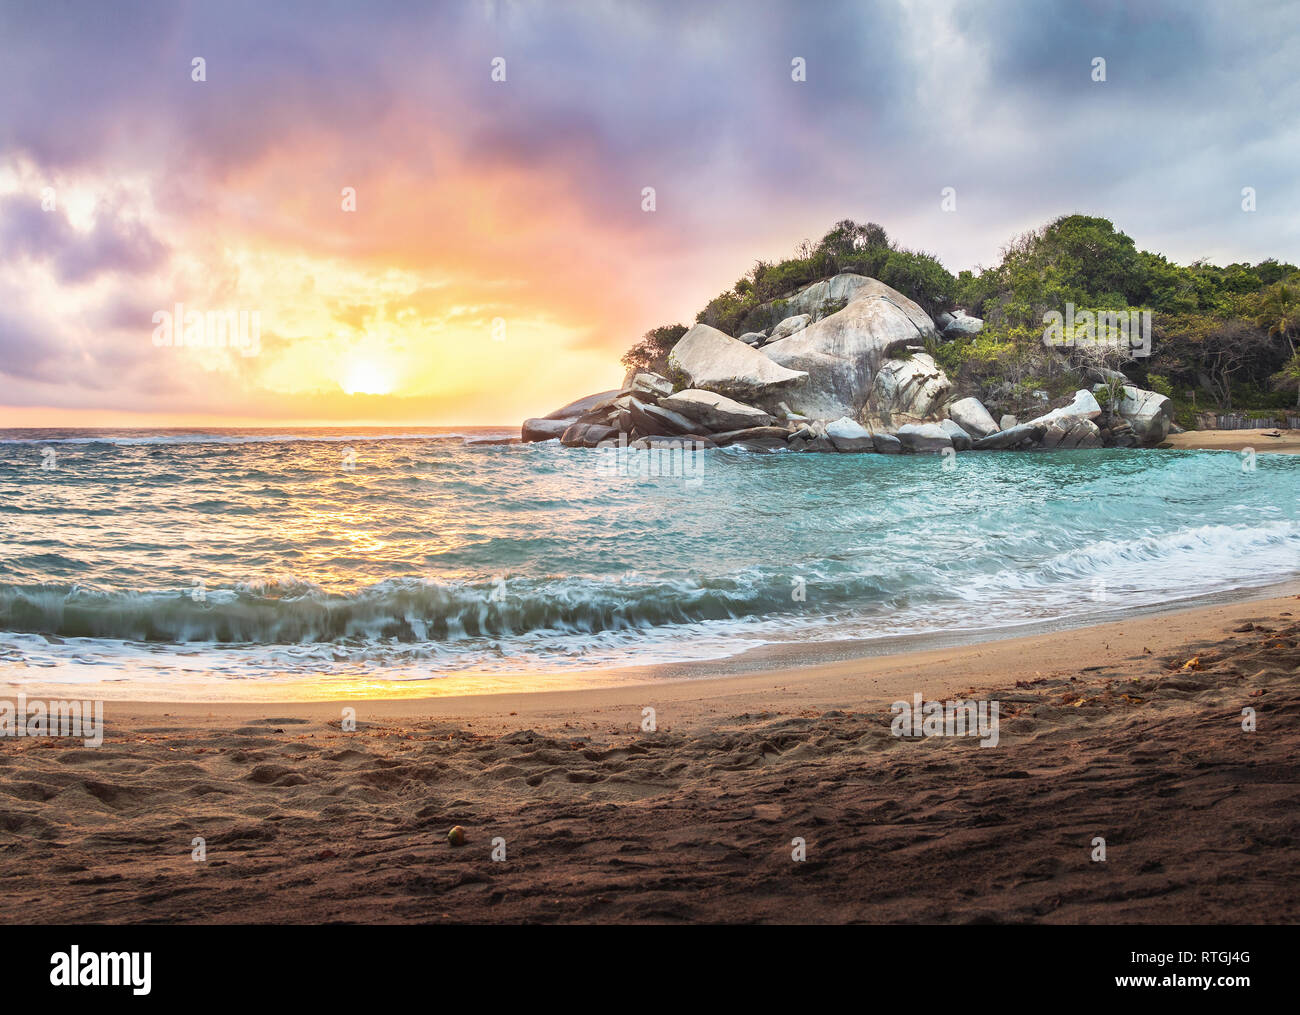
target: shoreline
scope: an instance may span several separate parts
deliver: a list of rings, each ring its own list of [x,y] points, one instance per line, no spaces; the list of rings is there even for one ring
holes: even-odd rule
[[[102,748],[62,739],[0,739],[0,888],[15,923],[990,923],[1287,923],[1300,918],[1300,821],[1293,804],[1300,777],[1300,595],[1214,606],[996,642],[696,682],[477,698],[356,702],[356,729],[344,730],[336,703],[112,706]],[[889,704],[921,693],[927,701],[975,698],[1000,702],[1000,735],[988,749],[970,737],[894,735]],[[463,849],[447,843],[453,825],[466,830]],[[656,709],[655,729],[642,725],[646,706]],[[1104,863],[1094,856],[1099,837],[1110,850]],[[1247,706],[1259,729],[1242,725]]]

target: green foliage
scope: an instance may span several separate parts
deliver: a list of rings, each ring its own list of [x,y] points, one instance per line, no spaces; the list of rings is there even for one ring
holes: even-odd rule
[[[648,371],[663,374],[666,369],[667,354],[688,329],[683,324],[661,326],[646,332],[641,341],[626,352],[621,359],[622,364],[632,371]]]
[[[1269,258],[1256,264],[1236,263],[1221,267],[1199,261],[1182,267],[1160,254],[1139,250],[1132,239],[1103,217],[1068,214],[1010,241],[996,267],[963,270],[954,278],[933,255],[902,249],[878,224],[839,220],[817,243],[803,242],[795,257],[773,263],[758,261],[734,286],[711,300],[696,318],[731,335],[768,328],[788,314],[784,299],[814,283],[848,270],[876,278],[919,303],[931,316],[958,305],[986,322],[979,336],[932,344],[932,353],[960,388],[986,393],[989,405],[1014,406],[1027,384],[1052,391],[1058,383],[1083,382],[1088,358],[1080,349],[1072,353],[1076,367],[1042,344],[1045,312],[1075,310],[1152,310],[1155,352],[1151,360],[1094,359],[1091,365],[1123,366],[1150,388],[1184,398],[1190,389],[1205,393],[1202,407],[1273,403],[1295,387],[1300,398],[1300,381],[1292,382],[1300,328],[1300,275],[1295,265]],[[638,369],[654,369],[680,334],[666,346],[648,336],[623,358],[634,357]]]

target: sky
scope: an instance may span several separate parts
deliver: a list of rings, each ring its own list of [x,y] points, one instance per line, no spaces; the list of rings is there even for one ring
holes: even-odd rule
[[[1179,261],[1300,260],[1300,4],[1167,2],[725,2],[300,2],[118,3],[0,0],[0,426],[509,425],[622,381],[619,356],[651,326],[686,322],[759,259],[779,259],[843,218],[879,222],[900,245],[933,253],[952,271],[997,263],[1008,239],[1064,213],[1103,214],[1144,247]],[[216,319],[244,312],[243,346],[223,341]],[[1255,211],[1242,210],[1244,187],[1254,191]]]

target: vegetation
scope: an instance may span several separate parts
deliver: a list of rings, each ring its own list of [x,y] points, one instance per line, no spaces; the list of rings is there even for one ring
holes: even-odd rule
[[[793,258],[774,263],[761,262],[699,312],[696,319],[732,335],[769,328],[784,316],[784,300],[809,285],[847,270],[876,278],[919,303],[931,316],[957,306],[986,321],[979,335],[933,343],[931,352],[963,391],[977,393],[992,410],[1018,411],[1037,390],[1054,396],[1094,377],[1126,378],[1170,396],[1184,425],[1197,407],[1273,411],[1300,402],[1300,276],[1295,265],[1274,260],[1218,266],[1199,261],[1181,267],[1161,255],[1137,249],[1133,240],[1104,218],[1070,214],[1012,240],[1002,251],[999,265],[951,275],[934,256],[897,247],[879,224],[840,220],[818,242],[804,241]],[[1053,348],[1044,343],[1044,314],[1065,312],[1067,305],[1095,313],[1151,313],[1151,356],[1112,346]],[[638,369],[656,369],[685,328],[677,325],[651,331],[622,360]],[[1099,335],[1109,326],[1098,321]]]

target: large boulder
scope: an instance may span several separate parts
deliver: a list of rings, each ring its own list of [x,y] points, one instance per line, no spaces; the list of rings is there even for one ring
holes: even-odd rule
[[[870,431],[855,421],[845,416],[826,424],[825,435],[830,439],[836,450],[844,452],[873,451],[875,447]]]
[[[773,424],[776,419],[764,411],[734,400],[718,393],[699,389],[686,389],[659,400],[659,407],[681,415],[712,431],[729,431]]]
[[[966,397],[951,404],[948,408],[948,417],[973,437],[977,439],[998,431],[1000,427],[980,401],[973,397]]]
[[[976,441],[972,445],[973,450],[1006,450],[1025,447],[1037,446],[1042,438],[1046,427],[1039,424],[1026,423],[1010,427]]]
[[[523,422],[521,430],[521,439],[525,442],[536,442],[562,438],[563,433],[576,421],[571,419],[530,418]]]
[[[639,372],[634,377],[630,385],[630,391],[644,400],[656,401],[673,392],[673,385],[670,380],[652,372]]]
[[[872,436],[874,448],[877,453],[888,454],[901,454],[903,449],[902,443],[899,438],[893,435],[885,433],[877,433]]]
[[[938,425],[948,436],[955,450],[969,450],[972,446],[973,440],[970,434],[949,418],[940,421]]]
[[[1158,444],[1167,437],[1172,420],[1173,404],[1166,396],[1131,385],[1125,385],[1119,398],[1111,405],[1112,415],[1119,417],[1131,427],[1134,436],[1139,443],[1149,445]],[[1096,391],[1106,386],[1098,385],[1092,390]]]
[[[1041,447],[1045,449],[1056,449],[1097,448],[1103,445],[1100,429],[1092,420],[1079,416],[1063,415],[1055,418],[1048,423],[1041,439]]]
[[[543,417],[548,420],[561,420],[566,419],[573,420],[590,412],[603,403],[611,401],[622,393],[619,388],[590,395],[574,401]]]
[[[977,334],[982,330],[984,323],[982,319],[967,315],[964,310],[958,309],[953,312],[943,326],[943,333],[946,338],[952,338]]]
[[[644,436],[673,436],[691,434],[699,428],[693,421],[675,412],[655,404],[645,403],[634,397],[630,397],[627,410],[637,431]]]
[[[1056,420],[1065,417],[1074,417],[1094,420],[1101,415],[1101,407],[1091,392],[1081,389],[1076,392],[1070,404],[1053,410],[1030,421],[1031,424],[1047,425]]]
[[[786,307],[810,305],[806,313],[826,299],[849,299],[847,306],[794,334],[763,346],[761,353],[783,367],[808,374],[808,381],[787,399],[796,412],[817,419],[860,418],[871,396],[876,374],[886,360],[909,345],[938,334],[926,313],[911,300],[875,279],[846,274],[813,286],[786,302]]]
[[[717,446],[725,446],[743,442],[752,443],[756,442],[779,441],[784,444],[790,436],[790,432],[784,428],[773,426],[761,426],[726,432],[710,434],[710,438]]]
[[[769,342],[778,341],[805,329],[811,322],[811,315],[806,313],[785,318],[776,325],[772,330]]]
[[[679,341],[670,352],[668,359],[670,367],[681,372],[687,379],[690,387],[707,389],[739,400],[763,402],[786,396],[789,391],[807,380],[807,372],[787,368],[766,355],[708,325],[696,324]]]
[[[941,453],[946,449],[954,447],[951,438],[940,425],[932,423],[906,424],[900,427],[897,436],[903,447],[915,453]]]
[[[871,409],[882,415],[898,413],[922,419],[931,416],[951,390],[951,383],[944,372],[927,353],[916,353],[905,359],[890,359],[882,362],[873,385],[870,402]]]
[[[561,443],[568,447],[577,447],[596,448],[601,442],[617,436],[617,431],[610,427],[597,424],[576,423],[565,430],[561,438]]]

